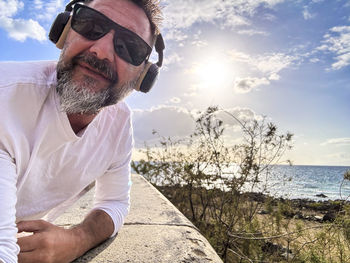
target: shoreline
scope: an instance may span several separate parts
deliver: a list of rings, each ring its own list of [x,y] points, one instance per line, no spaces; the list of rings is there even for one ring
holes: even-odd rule
[[[245,192],[240,194],[244,200],[249,201],[256,202],[259,207],[257,214],[262,215],[267,215],[271,213],[265,208],[269,205],[275,209],[281,204],[287,204],[292,208],[282,214],[285,219],[295,219],[318,222],[319,223],[329,222],[333,222],[336,218],[338,213],[342,211],[343,206],[350,203],[350,201],[340,200],[342,199],[333,200],[329,199],[317,200],[313,200],[309,198],[291,198],[277,197],[266,194],[255,192]],[[170,201],[173,201],[172,191],[173,191],[172,187],[166,186],[156,186]],[[177,205],[174,203],[175,207]]]
[[[266,194],[260,193],[249,192],[247,193],[242,193],[242,195],[253,201],[263,205],[267,204],[269,202],[273,206],[278,206],[278,203],[288,203],[292,207],[292,211],[288,211],[282,215],[286,218],[290,218],[306,220],[310,221],[325,222],[333,222],[336,218],[337,214],[341,212],[344,205],[349,204],[350,201],[338,199],[336,200],[327,199],[321,200],[314,200],[307,198],[294,198],[290,199],[281,197],[274,197]],[[265,209],[261,209],[257,214],[269,214]]]

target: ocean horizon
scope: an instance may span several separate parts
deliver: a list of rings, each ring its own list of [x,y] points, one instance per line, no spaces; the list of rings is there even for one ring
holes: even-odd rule
[[[275,197],[280,197],[288,199],[310,199],[315,201],[330,200],[348,200],[350,195],[350,181],[344,180],[344,175],[346,171],[350,170],[350,166],[337,166],[315,165],[273,165],[271,171],[266,180],[265,179],[265,175],[262,176],[263,180],[253,189],[247,184],[244,191],[263,193]],[[136,172],[133,169],[132,172]]]
[[[337,166],[315,165],[277,165],[273,167],[274,172],[270,177],[269,188],[272,195],[285,198],[292,199],[302,198],[311,199],[316,201],[325,200],[330,200],[347,199],[350,195],[350,181],[344,179],[344,175],[346,171],[350,170],[350,166]]]

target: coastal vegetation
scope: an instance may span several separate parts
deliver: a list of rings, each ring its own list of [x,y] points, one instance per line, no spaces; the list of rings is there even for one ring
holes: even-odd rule
[[[159,144],[153,147],[146,146],[143,151],[145,158],[137,162],[132,162],[132,168],[151,182],[187,217],[195,224],[212,245],[224,262],[303,262],[307,263],[350,262],[350,207],[345,200],[324,202],[314,202],[306,200],[291,200],[274,197],[269,180],[274,174],[274,165],[282,163],[285,152],[291,149],[293,135],[289,133],[279,133],[276,125],[267,121],[266,117],[246,118],[238,118],[230,112],[214,107],[209,107],[206,111],[199,113],[195,119],[196,127],[194,131],[189,137],[176,140],[162,137],[155,132],[159,137]],[[234,142],[227,142],[226,130],[237,133],[238,139]],[[350,171],[344,174],[344,180],[350,179]],[[290,179],[284,178],[286,184]]]

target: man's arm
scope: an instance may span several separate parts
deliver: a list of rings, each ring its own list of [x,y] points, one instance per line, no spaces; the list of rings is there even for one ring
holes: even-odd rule
[[[14,161],[6,151],[2,150],[1,144],[0,147],[0,262],[13,263],[17,262],[17,255],[19,251],[19,248],[16,243],[16,234],[17,230],[15,222],[16,218],[15,217],[16,211],[15,207],[17,198],[16,197],[16,192],[17,190],[16,185],[17,179],[16,170],[16,166]]]
[[[59,262],[60,263],[69,262],[80,256],[106,239],[116,234],[122,226],[129,209],[130,201],[130,189],[131,185],[130,176],[130,164],[132,148],[132,136],[131,121],[129,117],[123,131],[125,134],[115,153],[114,161],[106,172],[96,180],[95,193],[95,201],[93,209],[81,224],[71,229],[66,229],[58,227],[44,221],[36,221],[22,222],[17,225],[19,231],[34,232],[34,235],[21,238],[18,241],[21,251],[19,255],[19,263]]]
[[[108,214],[100,210],[92,210],[81,224],[69,229],[62,228],[42,220],[28,221],[19,222],[17,226],[19,232],[33,232],[33,235],[23,237],[18,239],[18,243],[20,247],[20,253],[17,260],[21,263],[41,262],[50,263],[58,262],[57,263],[71,262],[72,261],[111,236],[114,230],[114,223]]]

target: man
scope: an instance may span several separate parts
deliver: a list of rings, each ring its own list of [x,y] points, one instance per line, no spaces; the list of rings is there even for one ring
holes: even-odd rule
[[[130,168],[132,141],[132,131],[130,119],[130,110],[122,100],[145,75],[145,68],[153,45],[157,39],[160,14],[159,3],[154,0],[95,0],[75,4],[70,20],[65,28],[68,32],[60,58],[56,66],[55,62],[0,63],[0,224],[0,262],[70,262],[104,240],[115,235],[122,225],[129,208]],[[64,211],[62,210],[72,204],[92,181],[96,181],[95,200],[94,207],[81,224],[70,229],[65,229],[49,223]],[[32,232],[32,235],[16,238],[17,232]]]

